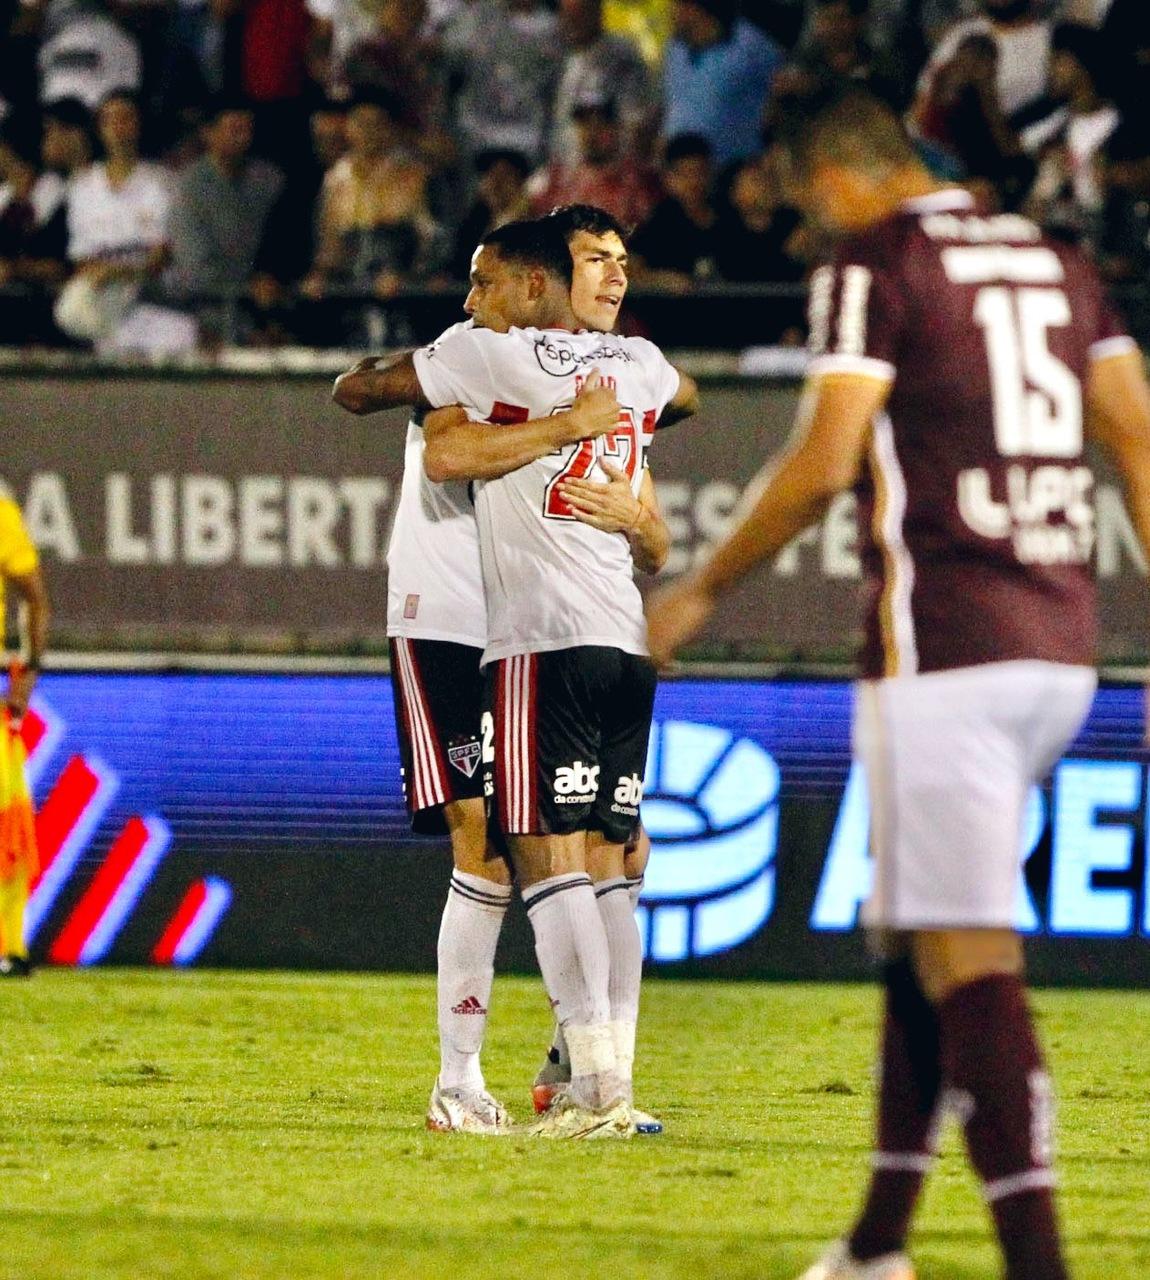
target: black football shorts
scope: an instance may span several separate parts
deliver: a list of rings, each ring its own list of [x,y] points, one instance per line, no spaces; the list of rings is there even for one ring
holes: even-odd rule
[[[405,795],[413,831],[422,834],[444,834],[447,829],[442,806],[455,801],[485,796],[481,738],[483,679],[479,664],[482,651],[474,646],[435,640],[394,637],[390,638],[391,674]]]
[[[651,660],[613,648],[588,646],[512,657],[491,663],[486,670],[486,698],[491,714],[495,819],[503,835],[562,834],[582,830],[599,830],[612,842],[623,843],[633,836],[638,820],[657,676]]]

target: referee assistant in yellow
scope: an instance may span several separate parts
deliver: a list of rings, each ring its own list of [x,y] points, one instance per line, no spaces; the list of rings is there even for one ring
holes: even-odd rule
[[[25,912],[30,890],[39,869],[32,802],[26,771],[26,755],[20,728],[37,678],[48,632],[49,603],[37,552],[25,528],[17,504],[0,495],[0,620],[5,617],[5,587],[10,584],[21,605],[22,654],[10,667],[0,730],[0,977],[28,977],[31,972],[24,930]]]

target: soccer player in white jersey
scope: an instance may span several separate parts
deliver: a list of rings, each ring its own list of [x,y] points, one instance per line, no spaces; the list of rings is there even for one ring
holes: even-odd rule
[[[416,830],[450,830],[454,869],[439,940],[439,1016],[442,1065],[427,1118],[430,1128],[496,1132],[506,1123],[506,1114],[484,1089],[479,1063],[496,943],[510,892],[506,866],[486,842],[479,757],[479,663],[486,627],[473,508],[463,483],[429,481],[423,466],[422,412],[410,424],[403,486],[389,553],[389,618],[399,733],[406,771],[408,800]],[[609,389],[589,387],[579,398],[573,413],[498,431],[481,441],[468,423],[470,438],[458,441],[461,455],[496,474],[580,437],[590,437],[614,424],[619,408]],[[466,307],[476,324],[499,330],[530,317],[531,302],[512,256],[481,246]],[[367,357],[337,380],[334,399],[351,412],[365,413],[423,400],[409,355],[387,365]],[[617,484],[584,499],[584,519],[603,521],[621,508]],[[605,273],[590,259],[581,268],[589,314]],[[650,495],[653,514],[648,526],[657,541],[667,537]],[[615,268],[608,283],[620,300],[627,281]],[[627,522],[636,522],[628,490]],[[441,424],[452,426],[452,414],[440,412]]]
[[[581,501],[584,481],[625,475],[635,502],[643,486],[644,458],[661,414],[694,406],[695,388],[647,341],[578,330],[571,304],[572,259],[560,229],[542,220],[536,232],[540,287],[537,327],[497,334],[479,329],[453,333],[414,356],[423,391],[434,404],[462,404],[477,422],[515,423],[565,411],[588,378],[597,374],[614,388],[622,410],[611,433],[555,452],[498,478],[481,479],[474,488],[488,615],[488,642],[483,659],[488,678],[496,807],[535,933],[540,967],[568,1043],[572,1076],[568,1095],[539,1131],[566,1137],[631,1131],[629,1104],[642,951],[625,885],[624,845],[637,823],[655,682],[647,651],[641,601],[633,579],[633,538],[579,519],[572,500]],[[432,476],[467,474],[467,464],[441,452],[429,419],[425,465]],[[647,519],[638,504],[636,526]]]

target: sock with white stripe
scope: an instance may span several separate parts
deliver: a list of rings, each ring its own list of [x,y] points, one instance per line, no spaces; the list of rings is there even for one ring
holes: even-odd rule
[[[543,978],[558,1020],[565,1032],[572,1063],[571,1095],[581,1106],[600,1107],[614,1100],[620,1089],[614,1066],[614,1051],[607,1025],[610,1020],[609,978],[610,964],[607,941],[591,881],[584,872],[545,879],[522,892],[535,937],[536,951]],[[611,1047],[604,1048],[604,1036]]]
[[[440,1083],[443,1088],[484,1088],[480,1058],[493,982],[495,953],[504,917],[511,898],[512,888],[457,870],[453,872],[438,939],[438,978],[437,995],[441,1058]]]
[[[1067,1280],[1068,1274],[1061,1250],[1053,1194],[1053,1172],[1051,1168],[1051,1092],[1020,977],[995,974],[966,984],[953,991],[939,1006],[943,1068],[948,1085],[955,1090],[963,1110],[965,1137],[971,1160],[982,1181],[1006,1263],[1006,1280]]]
[[[557,1022],[555,1026],[548,1056],[551,1062],[562,1069],[566,1067],[569,1078],[570,1058],[562,1026]],[[627,879],[626,884],[632,912],[638,910],[645,877],[641,874],[636,877]],[[630,1060],[633,1064],[634,1050],[634,1036],[632,1027],[631,1038]],[[636,1014],[638,1007],[638,993],[636,992],[635,1002]],[[615,969],[613,961],[612,966],[612,980],[614,980]],[[640,945],[640,979],[641,977],[641,943]],[[616,1016],[613,1011],[612,1018]]]
[[[933,1161],[941,1090],[941,1070],[938,1016],[921,989],[909,958],[887,964],[884,971],[885,1011],[880,1064],[877,1127],[877,1144],[866,1202],[849,1240],[850,1253],[857,1261],[868,1261],[903,1249],[925,1176]]]
[[[609,999],[618,1070],[630,1098],[642,972],[642,945],[634,915],[627,879],[622,876],[602,881],[595,885],[596,900],[605,931],[610,958]]]

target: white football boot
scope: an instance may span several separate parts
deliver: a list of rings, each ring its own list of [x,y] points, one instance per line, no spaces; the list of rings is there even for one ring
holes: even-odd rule
[[[532,1091],[533,1108],[537,1115],[545,1116],[560,1096],[564,1094],[570,1083],[570,1068],[568,1064],[560,1065],[556,1051],[552,1048],[536,1076]],[[665,1130],[663,1124],[657,1117],[631,1106],[631,1117],[635,1134],[641,1136],[652,1136],[660,1134]]]
[[[510,1133],[513,1126],[508,1111],[486,1089],[472,1088],[441,1088],[438,1077],[430,1099],[426,1123],[427,1130],[438,1132],[461,1132],[491,1136],[500,1136]]]
[[[915,1271],[909,1259],[902,1253],[888,1254],[867,1262],[860,1262],[853,1259],[845,1242],[840,1241],[833,1244],[816,1264],[802,1273],[798,1280],[916,1280]]]
[[[557,1095],[552,1104],[538,1121],[518,1131],[524,1135],[551,1139],[586,1140],[609,1138],[629,1138],[636,1132],[629,1105],[622,1101],[602,1110],[591,1110],[578,1106],[566,1092]]]

